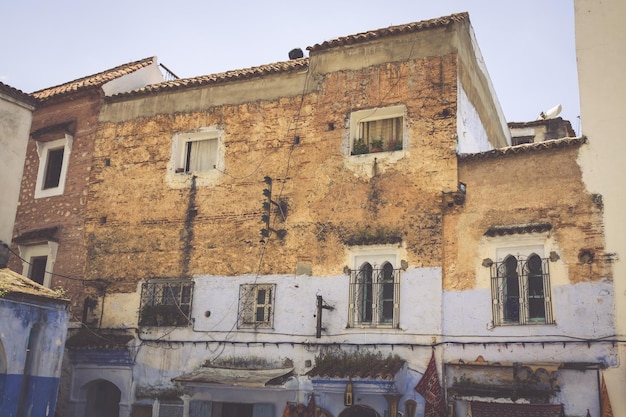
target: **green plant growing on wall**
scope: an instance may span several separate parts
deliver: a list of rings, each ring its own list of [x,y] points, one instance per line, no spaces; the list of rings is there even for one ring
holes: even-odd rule
[[[189,322],[188,311],[183,311],[183,309],[187,310],[187,306],[181,306],[170,304],[162,304],[158,305],[150,305],[144,306],[141,310],[139,320],[139,324],[143,326],[186,326]]]
[[[356,375],[366,370],[378,369],[383,366],[389,369],[398,369],[404,364],[404,360],[397,355],[389,355],[384,359],[381,352],[359,351],[352,352],[340,351],[338,352],[328,351],[320,353],[315,359],[315,366],[320,374],[329,374]]]
[[[388,151],[393,151],[402,150],[402,142],[401,140],[393,139],[393,138],[388,141],[387,141],[385,149]]]

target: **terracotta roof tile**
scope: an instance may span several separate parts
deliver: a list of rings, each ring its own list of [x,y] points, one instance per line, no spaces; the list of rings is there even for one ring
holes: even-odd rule
[[[463,12],[433,19],[388,27],[338,38],[315,45],[307,48],[310,52],[315,52],[335,47],[347,45],[355,44],[381,38],[420,31],[437,27],[442,27],[447,26],[453,23],[469,19],[468,12]]]
[[[500,148],[478,153],[466,154],[458,154],[458,160],[474,160],[495,158],[510,155],[541,151],[544,150],[562,148],[572,146],[577,146],[586,143],[588,139],[584,136],[579,137],[569,137],[560,139],[548,140],[542,142],[525,144]]]
[[[104,84],[115,79],[131,73],[155,63],[156,57],[151,57],[118,66],[107,70],[56,86],[40,90],[32,93],[31,95],[41,102],[50,99],[79,91],[102,86]]]
[[[546,232],[552,229],[552,223],[533,223],[531,224],[518,225],[500,226],[494,226],[489,228],[483,235],[493,237],[496,236],[500,236],[517,234],[540,233]]]
[[[0,83],[0,93],[5,94],[28,105],[34,106],[36,102],[34,98],[26,93],[19,90],[1,82]]]
[[[11,295],[16,296],[23,295],[39,297],[50,299],[54,299],[60,302],[69,303],[69,301],[62,298],[58,293],[35,282],[26,277],[19,274],[7,268],[0,268],[0,289],[2,292],[6,292],[7,296]]]
[[[108,98],[109,101],[123,100],[129,97],[145,95],[156,92],[171,91],[225,82],[249,79],[275,73],[288,72],[307,69],[309,64],[309,58],[300,58],[287,61],[274,63],[243,69],[233,70],[215,74],[174,80],[148,86],[129,92],[120,93]],[[380,29],[343,37],[306,48],[311,51],[317,51],[339,46],[358,43],[389,36],[419,31],[435,27],[442,27],[457,22],[469,19],[469,15],[466,12],[433,19]]]
[[[135,96],[148,94],[153,92],[170,91],[201,86],[213,84],[218,84],[223,82],[249,79],[275,73],[288,72],[299,70],[306,70],[308,67],[308,58],[300,58],[287,61],[274,63],[242,69],[228,71],[220,73],[189,78],[178,79],[151,85],[129,92],[114,95],[108,99],[114,102],[116,98],[126,98],[130,96]]]
[[[340,378],[345,379],[352,378],[393,380],[395,376],[405,365],[405,361],[398,358],[391,358],[383,359],[368,361],[367,365],[355,363],[351,364],[347,363],[341,364],[328,364],[325,366],[316,366],[306,374],[310,377]]]
[[[83,327],[67,339],[65,346],[76,349],[100,349],[104,348],[113,349],[126,349],[129,342],[134,339],[134,336],[122,330],[118,331],[106,331],[95,329],[90,329]]]

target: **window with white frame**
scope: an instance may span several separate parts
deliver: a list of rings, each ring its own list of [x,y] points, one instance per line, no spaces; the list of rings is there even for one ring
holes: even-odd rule
[[[35,198],[41,198],[59,195],[63,194],[73,140],[71,135],[65,134],[64,138],[46,142],[40,141],[36,141],[39,160],[39,164],[35,193]]]
[[[245,284],[240,285],[239,304],[239,327],[260,327],[269,328],[273,327],[274,309],[275,284]]]
[[[218,168],[219,160],[219,149],[220,131],[211,129],[194,132],[177,134],[174,141],[175,153],[175,173],[199,173],[212,171]]]
[[[544,251],[543,246],[527,246],[529,247],[501,248],[497,250],[497,261],[491,265],[491,282],[494,325],[504,325],[549,324],[553,323],[552,311],[549,260],[543,256]]]
[[[184,417],[184,404],[182,400],[158,400],[158,417]]]
[[[401,105],[357,111],[351,113],[350,120],[351,155],[356,155],[376,152],[393,151],[402,150],[404,145],[405,119],[406,107]]]
[[[399,303],[400,271],[397,267],[397,260],[395,254],[361,254],[353,256],[354,268],[350,270],[349,309],[349,327],[397,327],[399,323]]]
[[[20,256],[22,260],[22,275],[23,275],[40,284],[49,288],[51,285],[53,269],[56,259],[58,247],[58,243],[49,241],[47,243],[34,245],[19,245]]]
[[[193,282],[189,280],[157,280],[153,281],[142,283],[140,314],[139,315],[139,324],[142,326],[187,326],[191,321],[190,317],[191,311],[193,292]]]

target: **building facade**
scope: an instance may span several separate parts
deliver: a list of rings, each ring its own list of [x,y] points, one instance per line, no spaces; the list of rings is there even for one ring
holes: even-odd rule
[[[62,288],[72,295],[73,322],[83,321],[84,299],[94,290],[83,287],[82,283],[85,261],[84,227],[87,199],[87,188],[92,162],[94,139],[99,111],[105,96],[140,87],[163,80],[155,60],[149,58],[127,64],[84,78],[32,93],[30,97],[37,107],[29,124],[24,143],[26,156],[21,158],[20,167],[23,171],[19,196],[19,209],[16,214],[12,238],[12,250],[20,257],[13,257],[9,266],[47,288]]]
[[[111,97],[101,111],[86,215],[87,259],[85,278],[107,283],[97,302],[101,310],[100,333],[108,342],[90,344],[77,337],[67,343],[73,360],[72,407],[76,416],[93,406],[88,391],[100,379],[113,384],[121,415],[277,415],[314,400],[317,407],[334,416],[362,412],[423,414],[427,404],[414,388],[434,351],[447,401],[461,415],[471,407],[477,416],[485,403],[579,416],[599,410],[598,390],[586,388],[597,380],[599,369],[616,364],[615,348],[602,340],[614,330],[613,295],[610,268],[604,261],[602,218],[596,196],[585,191],[576,159],[586,139],[566,137],[511,147],[511,137],[481,59],[467,15],[461,14],[349,36],[309,47],[309,57],[249,69],[170,82]],[[357,372],[348,364],[361,363]]]
[[[39,284],[65,294],[71,299],[71,327],[92,323],[97,313],[92,307],[92,300],[99,290],[97,285],[85,285],[84,270],[86,261],[85,226],[88,186],[94,151],[94,144],[99,112],[105,96],[163,81],[163,77],[154,58],[149,58],[116,67],[84,78],[32,93],[29,98],[36,107],[32,116],[24,126],[23,153],[17,164],[19,168],[19,200],[16,192],[17,211],[10,220],[15,221],[10,238],[12,255],[8,267]],[[58,408],[63,413],[69,381],[63,378]]]
[[[459,415],[553,415],[582,416],[600,413],[598,377],[603,368],[616,365],[614,297],[611,263],[606,261],[601,199],[585,189],[577,157],[588,144],[585,137],[544,137],[512,147],[511,131],[505,122],[466,13],[351,35],[308,47],[309,56],[248,69],[161,83],[104,98],[92,137],[89,173],[83,188],[83,287],[69,290],[73,299],[85,300],[86,288],[92,288],[82,321],[87,326],[68,337],[69,387],[65,416],[202,416],[223,417],[392,415],[421,416],[433,408]]]

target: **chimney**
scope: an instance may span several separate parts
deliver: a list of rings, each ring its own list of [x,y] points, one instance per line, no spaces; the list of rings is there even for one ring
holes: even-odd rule
[[[292,49],[289,53],[289,59],[292,60],[302,58],[304,57],[302,49],[298,48],[294,48],[296,49]]]

